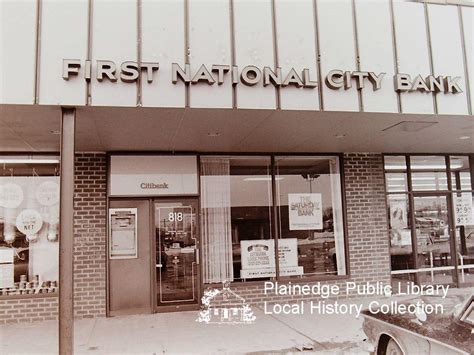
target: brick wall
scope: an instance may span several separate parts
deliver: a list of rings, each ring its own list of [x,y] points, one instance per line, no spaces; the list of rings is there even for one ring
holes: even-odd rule
[[[106,178],[106,155],[102,153],[80,153],[76,154],[74,210],[74,301],[76,318],[87,318],[101,316],[105,316],[106,308]],[[0,324],[4,323],[23,322],[57,319],[57,313],[58,297],[49,295],[45,297],[37,297],[0,299]]]
[[[87,318],[99,316],[105,316],[106,310],[106,205],[107,172],[106,155],[102,153],[83,153],[76,155],[75,178],[74,217],[74,300],[76,318]]]
[[[55,296],[47,296],[49,297],[31,298],[33,297],[28,298],[6,299],[0,301],[0,324],[27,322],[50,320],[54,320],[57,319],[58,298]]]
[[[350,153],[344,155],[344,166],[346,198],[347,221],[350,276],[344,280],[320,281],[321,284],[331,285],[336,284],[340,287],[341,295],[333,298],[361,297],[354,292],[350,292],[348,297],[346,293],[346,281],[352,281],[359,285],[363,285],[367,282],[375,285],[378,281],[390,284],[390,262],[387,223],[383,165],[383,158],[381,154],[371,153]],[[314,295],[300,296],[265,295],[262,285],[233,284],[231,288],[235,291],[249,303],[255,305],[262,305],[263,301],[272,302],[279,302],[296,301],[304,299],[318,299]],[[300,283],[311,285],[319,283],[305,281]],[[294,279],[291,284],[298,284],[298,280]]]
[[[390,281],[390,261],[386,202],[383,167],[383,158],[382,154],[366,153],[346,154],[344,163],[346,196],[347,221],[349,232],[349,244],[350,266],[352,277],[355,281]]]

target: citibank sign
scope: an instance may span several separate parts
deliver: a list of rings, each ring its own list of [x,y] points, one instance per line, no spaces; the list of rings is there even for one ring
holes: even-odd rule
[[[221,85],[225,82],[230,80],[233,85],[242,84],[250,87],[261,83],[265,86],[272,85],[276,87],[294,86],[299,88],[312,89],[318,87],[318,82],[312,75],[308,67],[298,70],[291,68],[285,73],[279,66],[275,69],[266,66],[262,68],[252,65],[248,65],[242,68],[235,66],[216,64],[209,66],[203,64],[196,70],[191,70],[191,65],[186,63],[183,67],[176,63],[171,63],[172,84],[180,82],[191,84],[205,83],[209,85]],[[158,62],[143,62],[125,61],[118,66],[115,62],[106,60],[97,60],[93,68],[92,61],[86,60],[83,65],[82,60],[70,59],[64,59],[62,76],[64,80],[70,80],[71,76],[82,76],[87,82],[94,78],[100,82],[107,80],[113,82],[121,81],[127,83],[131,83],[144,79],[151,84],[157,77],[160,66]],[[440,76],[430,75],[426,77],[419,75],[412,76],[408,74],[397,74],[393,76],[395,90],[401,92],[419,91],[424,92],[440,92],[456,94],[462,92],[459,82],[462,77]],[[368,83],[374,91],[379,90],[386,73],[382,72],[378,73],[366,71],[344,71],[335,69],[328,72],[324,79],[325,86],[334,90],[347,90],[353,87],[362,90]]]

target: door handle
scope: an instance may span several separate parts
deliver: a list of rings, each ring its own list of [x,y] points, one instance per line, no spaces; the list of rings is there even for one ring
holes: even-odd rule
[[[162,264],[156,264],[156,267],[161,268],[162,266]]]
[[[198,265],[200,264],[199,249],[195,249],[195,254],[196,264]]]

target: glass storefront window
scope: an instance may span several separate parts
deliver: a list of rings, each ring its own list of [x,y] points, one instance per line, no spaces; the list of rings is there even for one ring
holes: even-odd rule
[[[406,175],[395,171],[392,163],[391,170],[387,168],[387,161],[395,157],[385,157],[385,174],[387,198],[390,220],[390,233],[392,276],[392,282],[402,286],[408,282],[414,282],[418,284],[450,284],[457,283],[467,285],[474,285],[474,224],[472,182],[470,159],[469,155],[458,155],[452,156],[442,155],[422,156],[406,156],[411,165]],[[401,232],[394,227],[394,215],[403,215],[408,214],[408,224],[403,226]],[[404,253],[407,255],[404,263],[402,255],[403,233],[405,233],[407,242]],[[450,184],[448,184],[448,169],[450,173]],[[402,209],[402,214],[394,212]],[[407,187],[406,180],[411,182]]]
[[[385,175],[387,192],[408,192],[407,175],[406,173],[386,173]]]
[[[388,196],[389,232],[390,230],[390,250],[392,271],[397,270],[404,270],[413,269],[414,265],[413,260],[412,233],[411,232],[408,196],[404,194],[394,194]]]
[[[201,232],[203,243],[203,278],[205,283],[214,283],[226,281],[260,281],[280,277],[312,275],[346,275],[342,193],[339,157],[276,157],[274,167],[270,157],[214,156],[201,156]],[[272,230],[277,225],[280,239],[276,240]],[[277,200],[278,212],[274,213],[273,200]],[[272,188],[274,180],[276,189]]]
[[[461,283],[474,285],[474,219],[473,212],[474,196],[472,192],[457,192],[452,194],[454,207],[455,234],[456,246],[458,255],[458,277]]]
[[[446,170],[446,161],[444,156],[410,156],[410,167],[412,171],[419,170]]]
[[[414,207],[415,229],[417,244],[417,260],[418,268],[440,269],[437,275],[444,275],[438,283],[449,283],[453,281],[450,267],[454,269],[452,262],[449,218],[447,195],[442,195],[438,196],[414,196]],[[436,275],[432,275],[431,283],[436,281]]]
[[[203,239],[204,283],[240,280],[267,279],[275,276],[275,251],[271,225],[272,185],[270,165],[271,161],[269,157],[201,157],[201,228]]]
[[[404,156],[384,156],[384,166],[385,170],[406,170],[407,168],[406,161],[406,157]]]
[[[1,296],[35,294],[56,292],[58,287],[58,264],[59,248],[58,244],[59,232],[59,176],[58,157],[52,156],[2,156],[0,160],[1,165],[0,172],[0,265],[2,277],[0,281]]]
[[[278,224],[280,232],[279,248],[280,276],[323,275],[345,275],[346,271],[344,245],[343,210],[342,206],[341,179],[339,169],[339,159],[335,157],[276,157],[276,163],[277,173],[276,177],[279,218]],[[290,251],[297,248],[297,256]]]
[[[412,187],[413,191],[430,191],[447,190],[448,188],[447,180],[447,176],[446,172],[415,172],[411,174],[412,183]]]
[[[470,170],[469,157],[465,156],[451,156],[450,159],[451,179],[452,189],[457,190],[472,190],[471,179],[471,174]]]

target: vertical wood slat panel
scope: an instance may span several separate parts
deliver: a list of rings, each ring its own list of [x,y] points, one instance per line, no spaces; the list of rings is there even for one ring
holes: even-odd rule
[[[361,70],[375,72],[377,75],[382,72],[386,73],[382,81],[381,89],[373,91],[372,85],[366,80],[365,87],[362,91],[364,107],[364,111],[369,112],[398,112],[397,101],[397,95],[394,89],[393,81],[394,69],[394,59],[389,0],[380,0],[376,2],[368,2],[365,0],[355,0],[358,28],[359,50]]]
[[[243,0],[234,0],[235,51],[236,64],[241,71],[246,65],[254,65],[261,69],[265,66],[274,67],[273,40],[272,17],[272,5],[270,0],[262,0],[255,2]],[[251,88],[240,83],[237,88],[237,104],[238,108],[253,108],[272,109],[276,108],[276,91],[273,85],[263,86],[263,81]]]
[[[420,74],[423,77],[430,75],[430,62],[428,46],[428,42],[423,4],[406,2],[394,1],[394,18],[397,42],[398,64],[399,73],[414,75]],[[404,92],[400,94],[403,113],[419,113],[430,114],[434,113],[433,98],[432,93],[414,92]]]
[[[26,0],[22,1],[0,1],[0,76],[1,80],[0,93],[0,103],[11,104],[33,104],[35,99],[35,88],[36,72],[35,68],[36,48],[36,14],[38,2],[34,0]]]
[[[433,70],[435,76],[444,75],[448,75],[453,77],[457,76],[461,77],[460,84],[463,93],[454,94],[448,93],[441,93],[437,94],[438,113],[443,114],[468,114],[466,92],[465,75],[463,58],[461,34],[458,12],[456,6],[428,5],[428,18],[430,25],[431,42],[433,62]],[[446,22],[450,24],[447,27]]]
[[[469,88],[470,115],[474,114],[474,29],[474,8],[462,7],[460,8],[463,30],[464,43],[465,66],[465,72],[464,76],[468,79],[469,87],[465,86],[467,91]]]
[[[329,0],[317,0],[318,14],[321,63],[321,68],[323,75],[323,80],[329,71],[335,69],[346,71],[356,71],[355,40],[351,0],[327,1]],[[342,88],[338,90],[333,90],[327,87],[324,83],[320,83],[323,85],[324,105],[324,109],[328,111],[359,111],[359,103],[357,90],[354,84],[351,89],[345,90]]]
[[[87,56],[88,32],[88,0],[78,0],[71,2],[62,2],[55,0],[42,0],[41,40],[41,52],[39,83],[39,104],[85,105],[86,97],[86,82],[84,78],[84,64]],[[79,75],[71,75],[68,81],[62,79],[62,59],[79,59],[82,65]]]
[[[117,72],[119,72],[121,63],[125,61],[137,61],[137,4],[136,0],[122,1],[116,1],[112,7],[110,2],[105,0],[94,0],[93,5],[92,28],[92,60],[95,68],[95,61],[100,60],[109,60],[114,62],[117,66]],[[101,83],[94,78],[91,81],[91,87],[92,105],[105,106],[136,106],[137,96],[137,86],[132,83],[124,83],[119,80],[115,83],[105,78]],[[95,75],[94,69],[92,74]]]
[[[154,107],[185,107],[185,86],[181,81],[173,85],[171,68],[173,62],[179,64],[183,69],[185,64],[184,49],[185,45],[184,20],[184,0],[164,1],[142,0],[142,40],[141,51],[142,61],[147,62],[159,62],[160,66],[159,70],[155,75],[152,83],[148,83],[147,80],[142,80],[142,102],[143,106]]]
[[[313,0],[302,0],[293,2],[285,0],[275,0],[276,12],[276,22],[279,65],[282,69],[282,75],[284,79],[292,67],[302,76],[301,71],[305,68],[309,68],[311,80],[317,81],[318,77],[316,51],[316,44],[314,27],[313,4]],[[319,110],[319,96],[317,88],[298,88],[293,85],[280,88],[281,104],[281,109],[314,110]],[[298,19],[296,22],[294,14],[298,14]]]
[[[203,63],[210,72],[213,64],[224,65],[231,65],[232,60],[231,56],[229,2],[225,1],[214,2],[198,1],[194,0],[189,2],[189,41],[191,70],[193,75]],[[224,75],[224,84],[218,85],[217,80],[215,84],[211,85],[202,82],[192,85],[190,91],[190,107],[207,107],[228,108],[232,108],[232,91],[231,70]],[[213,77],[217,78],[216,73],[211,73]]]

